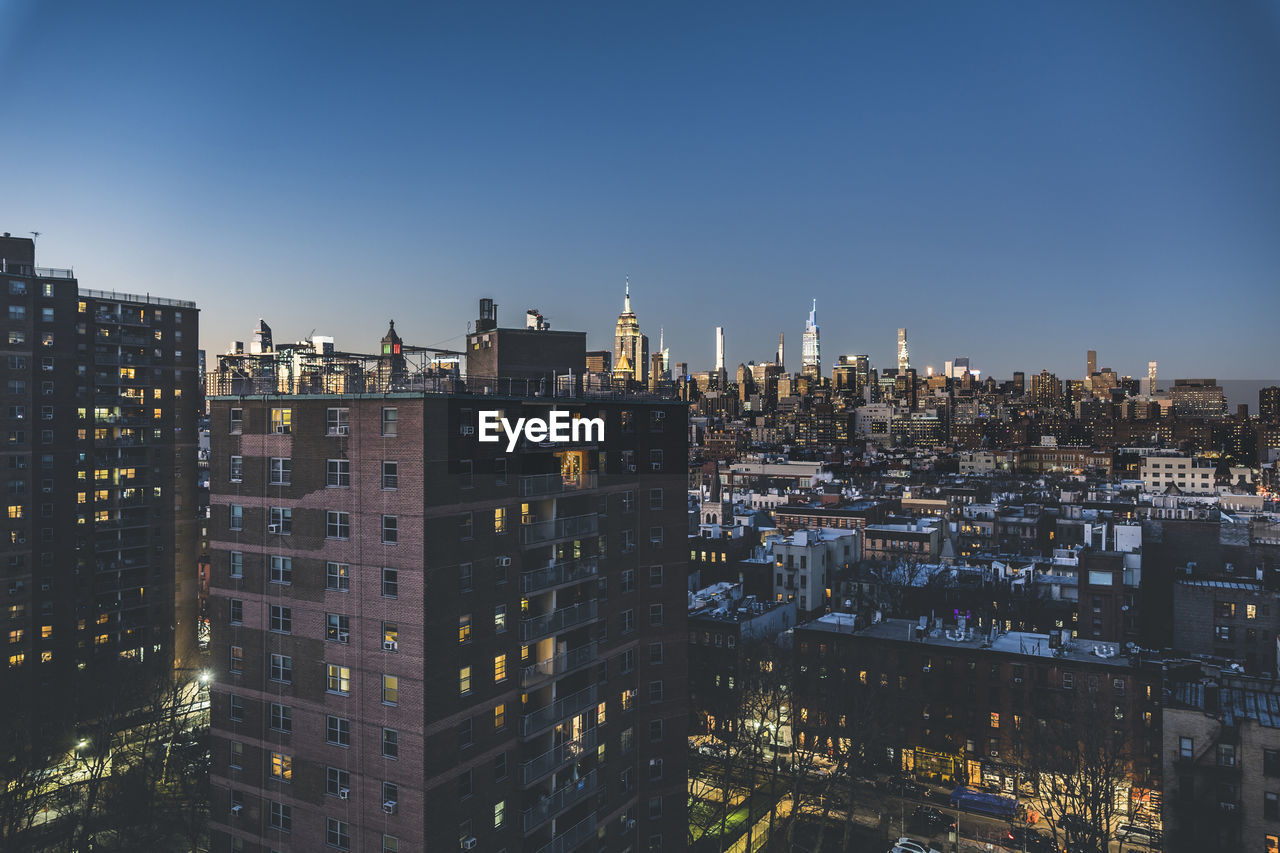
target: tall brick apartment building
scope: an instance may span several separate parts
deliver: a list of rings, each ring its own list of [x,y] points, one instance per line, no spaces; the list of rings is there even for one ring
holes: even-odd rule
[[[82,289],[71,270],[36,267],[34,241],[0,234],[0,291],[7,304],[0,312],[5,426],[3,447],[6,505],[2,560],[6,661],[0,679],[6,717],[29,699],[34,717],[69,739],[67,691],[78,690],[82,678],[95,675],[97,661],[131,661],[160,667],[196,665],[196,451],[198,312],[194,302]]]
[[[581,387],[525,378],[440,376],[426,361],[418,371],[402,360],[412,351],[391,330],[378,356],[333,355],[310,363],[342,386],[341,393],[310,393],[310,382],[269,380],[272,393],[211,398],[212,639],[218,673],[213,695],[213,850],[406,852],[463,849],[536,852],[680,850],[686,831],[687,642],[685,581],[687,414],[683,403],[644,395],[583,396]],[[553,408],[605,421],[604,439],[574,443],[479,443],[478,412],[497,409],[507,418],[546,417]],[[236,388],[248,391],[263,371],[237,364]],[[506,329],[486,328],[499,342]]]

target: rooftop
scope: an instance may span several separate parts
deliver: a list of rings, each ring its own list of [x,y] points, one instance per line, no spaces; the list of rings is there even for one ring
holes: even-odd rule
[[[1273,690],[1241,686],[1223,686],[1218,688],[1218,702],[1223,721],[1228,726],[1234,725],[1241,719],[1253,720],[1268,728],[1280,728],[1280,694]],[[1211,685],[1202,682],[1178,683],[1173,690],[1173,704],[1189,708],[1205,709],[1206,687]]]
[[[960,648],[1039,658],[1049,658],[1087,664],[1125,668],[1130,667],[1130,660],[1117,646],[1076,639],[1068,641],[1065,647],[1058,649],[1052,648],[1050,635],[1025,632],[1012,632],[998,635],[992,643],[986,634],[974,631],[971,638],[967,631],[961,639],[957,628],[935,628],[924,633],[922,639],[915,639],[919,622],[903,619],[888,619],[862,627],[854,627],[852,615],[832,613],[804,624],[797,628],[914,644],[934,648]]]

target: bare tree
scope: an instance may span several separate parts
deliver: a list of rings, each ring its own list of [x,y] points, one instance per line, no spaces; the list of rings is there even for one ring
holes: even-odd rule
[[[1115,834],[1119,800],[1129,788],[1133,766],[1130,744],[1121,723],[1123,711],[1107,702],[1095,688],[1041,696],[1035,719],[1026,723],[1015,737],[1015,756],[1032,791],[1024,800],[1045,818],[1055,840],[1070,844],[1084,853],[1106,853]]]

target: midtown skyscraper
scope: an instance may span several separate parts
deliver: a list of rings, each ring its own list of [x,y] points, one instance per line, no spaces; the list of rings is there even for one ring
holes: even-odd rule
[[[900,374],[905,374],[910,367],[909,353],[907,339],[907,328],[898,328],[897,360],[898,370]]]
[[[648,338],[640,333],[638,320],[631,307],[628,279],[625,286],[624,307],[617,320],[615,334],[615,345],[613,363],[613,379],[621,381],[632,381],[646,384],[649,367]]]
[[[818,323],[816,317],[816,299],[814,298],[812,307],[806,323],[802,338],[802,375],[815,379],[821,377],[820,335]]]

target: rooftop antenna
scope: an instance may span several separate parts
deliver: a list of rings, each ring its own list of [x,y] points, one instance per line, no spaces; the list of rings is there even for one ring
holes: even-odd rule
[[[33,244],[43,232],[35,231],[31,231],[33,238]]]

